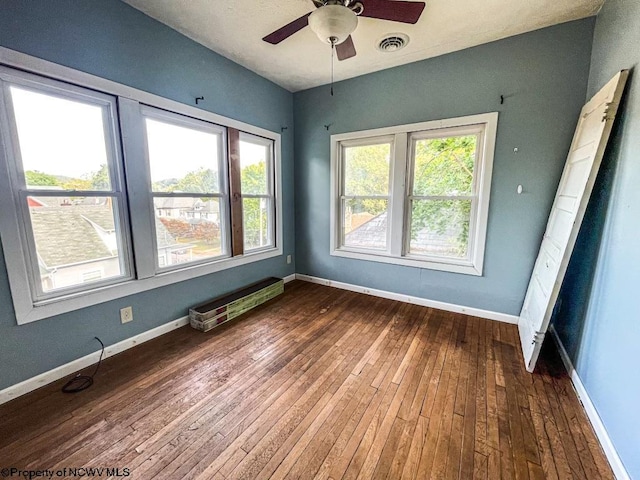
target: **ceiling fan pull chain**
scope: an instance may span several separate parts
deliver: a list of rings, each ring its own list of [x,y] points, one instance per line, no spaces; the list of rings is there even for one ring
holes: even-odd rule
[[[335,42],[332,38],[331,42],[331,46],[332,50],[331,55],[331,84],[330,91],[332,97],[334,95],[333,91],[334,75],[334,60],[335,46]]]

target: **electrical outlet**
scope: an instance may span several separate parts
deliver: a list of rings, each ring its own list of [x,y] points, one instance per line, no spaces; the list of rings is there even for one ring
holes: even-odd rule
[[[287,260],[287,264],[291,264],[292,260],[292,256],[291,255],[287,255],[286,262]]]
[[[128,306],[121,309],[120,308],[120,313],[121,323],[124,324],[132,321],[133,319],[133,315],[132,306]]]

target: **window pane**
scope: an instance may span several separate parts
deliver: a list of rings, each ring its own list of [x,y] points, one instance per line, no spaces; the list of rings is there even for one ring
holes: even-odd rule
[[[343,230],[344,246],[352,247],[378,249],[386,250],[387,246],[387,217],[388,199],[348,199],[343,201]]]
[[[219,199],[191,197],[154,198],[156,236],[158,252],[158,266],[163,267],[215,257],[222,255],[220,224],[221,213]]]
[[[270,206],[271,202],[268,198],[243,198],[243,220],[244,242],[244,249],[249,250],[269,246],[273,243],[269,234],[270,214],[271,210]]]
[[[249,142],[244,141],[240,141],[241,186],[241,190],[243,194],[269,195],[269,190],[268,173],[267,162],[270,156],[270,147]]]
[[[46,188],[74,190],[111,190],[111,183],[108,170],[108,157],[104,126],[104,107],[11,86],[10,91],[14,109],[21,157],[28,188]]]
[[[146,118],[146,125],[152,189],[155,192],[214,193],[220,193],[219,150],[220,134],[163,122],[154,119]]]
[[[417,140],[415,146],[413,194],[417,196],[437,196],[470,195],[472,191],[472,185],[477,139],[476,135]]]
[[[116,219],[116,199],[109,197],[41,197],[33,196],[27,198],[35,241],[38,260],[38,269],[42,286],[44,292],[125,275],[120,257],[122,248],[122,237]]]
[[[389,182],[391,143],[384,143],[384,144],[350,147],[344,147],[344,194],[348,196],[355,196],[388,195],[389,191]]]
[[[414,254],[447,257],[466,258],[468,249],[468,239],[471,209],[471,200],[412,200],[410,253]]]

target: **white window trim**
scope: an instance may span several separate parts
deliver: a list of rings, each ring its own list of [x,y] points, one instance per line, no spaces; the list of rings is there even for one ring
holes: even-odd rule
[[[275,182],[274,173],[274,168],[275,152],[273,151],[274,145],[271,139],[240,131],[238,140],[263,146],[270,149],[269,156],[267,163],[267,174],[268,182],[267,186],[268,192],[265,194],[242,194],[242,198],[267,198],[271,207],[270,215],[274,218],[275,198],[275,191],[274,186]],[[268,227],[268,234],[271,241],[270,245],[263,246],[250,249],[244,249],[245,253],[255,253],[273,248],[275,240],[275,232],[273,229],[273,222],[269,222]]]
[[[123,193],[122,157],[120,153],[119,125],[116,110],[116,97],[74,85],[69,85],[47,78],[6,68],[0,65],[0,79],[8,85],[13,85],[40,93],[99,106],[106,109],[108,122],[103,125],[107,151],[107,163],[112,189],[103,191],[82,191],[82,196],[93,197],[108,197],[116,199],[117,207],[114,211],[114,221],[120,236],[120,248],[123,253],[119,259],[122,271],[120,275],[106,278],[100,281],[95,287],[118,283],[133,278],[132,253],[130,246],[130,234],[128,228],[128,211],[126,197]],[[37,253],[29,210],[25,206],[25,199],[30,196],[72,196],[74,192],[45,189],[34,190],[26,185],[24,168],[21,164],[19,148],[19,138],[7,107],[3,97],[0,101],[0,134],[11,141],[6,145],[7,152],[11,149],[16,162],[6,162],[12,186],[6,192],[12,191],[14,205],[21,220],[18,226],[18,234],[26,254],[26,260],[32,299],[36,303],[68,294],[87,291],[82,283],[45,292],[42,288],[38,271]],[[7,85],[5,95],[9,96]]]
[[[141,105],[139,122],[144,123],[147,118],[183,127],[219,135],[218,160],[219,191],[214,198],[218,198],[221,216],[219,225],[221,229],[221,254],[213,258],[169,265],[160,266],[157,257],[157,241],[155,224],[156,220],[154,198],[175,198],[182,195],[168,194],[161,192],[154,192],[150,178],[146,187],[149,196],[148,211],[153,229],[151,235],[153,258],[153,266],[156,274],[184,268],[187,264],[192,265],[199,263],[207,263],[230,257],[230,230],[228,215],[229,210],[228,197],[228,171],[226,159],[227,149],[226,145],[227,141],[226,129],[218,125],[153,107]],[[150,169],[150,165],[147,132],[143,124],[145,152],[144,158],[148,169]],[[189,198],[200,197],[197,193],[186,193],[182,196]]]
[[[126,116],[141,105],[147,105],[167,110],[274,140],[275,192],[276,213],[274,237],[275,247],[234,257],[226,258],[204,264],[189,265],[182,269],[156,274],[155,268],[139,264],[136,256],[136,279],[33,303],[30,293],[29,274],[24,260],[26,252],[18,233],[20,223],[17,208],[0,208],[0,234],[17,323],[24,324],[98,304],[247,264],[283,255],[282,205],[281,142],[280,134],[115,82],[12,50],[0,46],[0,64],[118,97],[126,168],[130,178],[146,170],[142,167],[134,168],[136,164],[145,164],[134,160],[144,154],[142,141],[131,141],[132,138],[142,138],[139,131],[128,129],[124,122],[132,120]],[[9,180],[7,146],[0,135],[0,205],[13,205],[12,184]],[[151,251],[150,234],[143,238],[134,234],[141,228],[151,232],[148,215],[134,215],[130,220],[135,252]],[[146,184],[148,174],[144,173],[140,180],[145,183],[145,190],[135,192],[132,184],[127,184],[127,194],[131,211],[147,212],[148,194]]]
[[[483,114],[339,134],[331,135],[331,182],[330,227],[330,254],[334,256],[472,275],[481,276],[483,272],[485,246],[492,173],[498,117],[497,111]],[[407,208],[408,170],[411,166],[411,148],[409,144],[412,133],[419,134],[420,138],[431,135],[425,131],[433,131],[433,135],[437,137],[437,132],[457,127],[469,127],[484,124],[484,134],[481,147],[481,160],[478,165],[476,181],[478,199],[476,207],[477,214],[472,216],[471,221],[476,222],[469,239],[469,259],[460,260],[451,258],[412,256],[405,254],[407,247],[403,244],[407,220]],[[390,183],[391,187],[388,219],[390,243],[387,251],[377,252],[370,250],[341,246],[341,202],[342,178],[340,157],[342,145],[368,144],[367,142],[385,136],[394,136],[392,147]]]

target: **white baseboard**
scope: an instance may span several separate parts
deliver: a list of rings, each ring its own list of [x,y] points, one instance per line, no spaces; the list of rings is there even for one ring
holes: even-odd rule
[[[296,274],[296,279],[304,281],[375,296],[417,305],[484,318],[512,324],[517,324],[519,320],[517,316],[449,303],[431,300],[419,297],[410,296],[392,292],[364,287],[356,285],[300,274]]]
[[[99,360],[100,350],[85,356],[31,378],[12,386],[6,388],[0,391],[0,405],[9,401],[85,368],[95,363]],[[188,324],[189,322],[188,315],[179,319],[170,322],[127,339],[105,348],[104,359],[128,349]],[[284,283],[288,283],[296,279],[296,274],[292,274],[283,278]]]
[[[596,409],[589,396],[558,334],[552,324],[549,329],[556,344],[565,367],[571,379],[577,395],[583,406],[613,471],[618,480],[630,480],[630,477],[621,460]]]
[[[510,315],[441,302],[374,289],[359,286],[300,274],[292,274],[283,278],[284,282],[288,283],[296,279],[390,299],[423,306],[475,316],[508,323],[517,323],[517,317]],[[100,350],[90,354],[60,366],[0,391],[0,405],[98,362]],[[185,325],[188,324],[188,317],[183,317],[132,337],[105,348],[105,358],[109,357]]]
[[[97,351],[31,378],[12,386],[6,388],[0,391],[0,405],[18,397],[96,363],[99,359],[100,351]],[[164,334],[188,324],[189,322],[188,316],[185,316],[134,336],[112,345],[105,348],[104,359]]]

